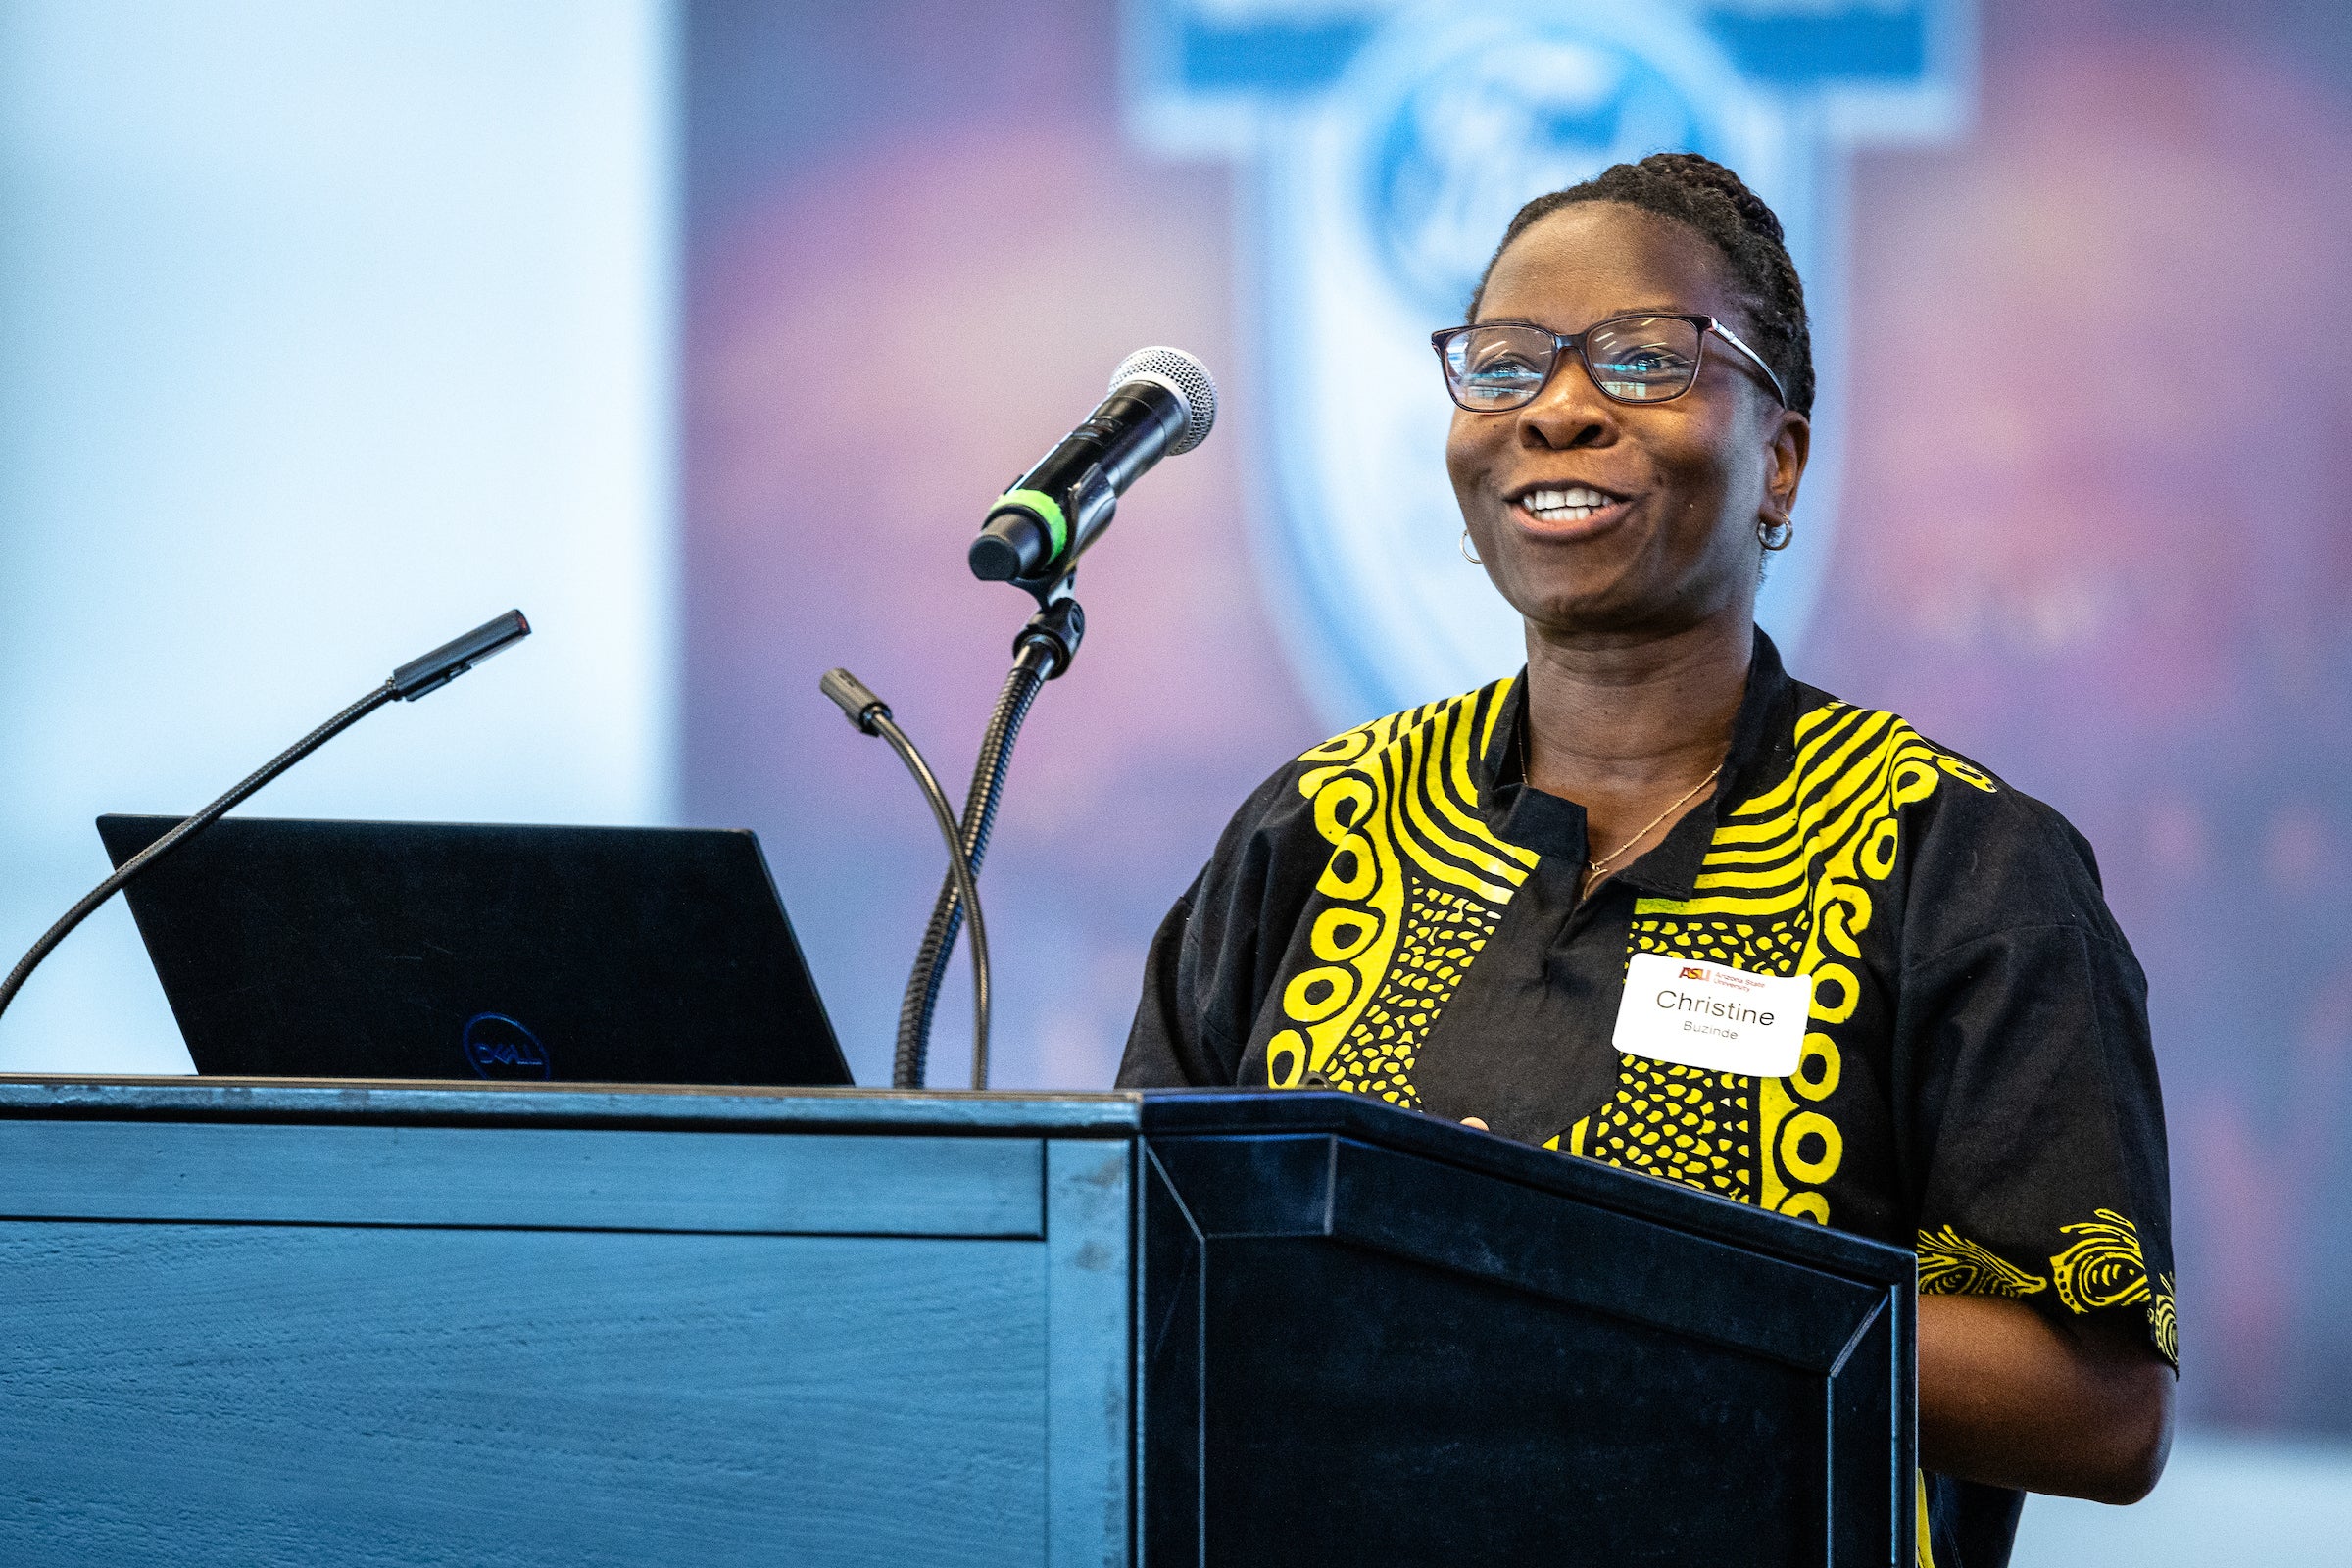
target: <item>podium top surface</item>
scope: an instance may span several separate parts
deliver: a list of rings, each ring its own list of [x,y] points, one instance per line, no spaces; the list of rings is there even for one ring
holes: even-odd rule
[[[927,1132],[1131,1134],[1139,1128],[1142,1095],[1130,1092],[929,1091],[529,1082],[0,1074],[0,1118],[72,1117],[516,1125],[808,1129]]]
[[[132,1120],[742,1132],[1134,1139],[1330,1137],[1393,1149],[1858,1279],[1910,1283],[1916,1259],[1906,1249],[1773,1213],[1645,1175],[1522,1144],[1354,1095],[1314,1091],[985,1092],[401,1081],[0,1075],[0,1125],[13,1120]]]

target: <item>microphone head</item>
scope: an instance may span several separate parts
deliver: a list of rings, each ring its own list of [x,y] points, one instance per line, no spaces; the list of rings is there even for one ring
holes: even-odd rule
[[[413,701],[437,690],[475,665],[531,634],[531,626],[517,608],[396,669],[387,683],[400,701]]]
[[[1186,425],[1164,455],[1175,456],[1189,451],[1202,443],[1214,425],[1217,408],[1216,384],[1205,367],[1192,355],[1172,347],[1156,346],[1138,350],[1121,363],[1110,379],[1110,389],[1138,380],[1149,380],[1172,392],[1186,408]]]

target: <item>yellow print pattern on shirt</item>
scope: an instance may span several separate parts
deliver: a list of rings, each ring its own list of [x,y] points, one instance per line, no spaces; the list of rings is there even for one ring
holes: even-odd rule
[[[2051,1277],[2046,1280],[2001,1257],[1980,1244],[1958,1234],[1951,1225],[1918,1233],[1919,1290],[1924,1295],[1960,1294],[2022,1298],[2055,1286],[2056,1298],[2075,1314],[2143,1303],[2150,1340],[2169,1361],[2178,1366],[2178,1327],[2172,1276],[2149,1274],[2134,1223],[2115,1210],[2099,1208],[2091,1220],[2059,1226],[2061,1235],[2078,1239],[2050,1257]]]
[[[2151,1337],[2168,1361],[2178,1367],[2178,1331],[2173,1277],[2168,1274],[2158,1276],[2157,1287],[2149,1305],[2149,1320]]]
[[[1948,778],[1989,793],[1996,787],[1981,770],[1934,747],[1897,715],[1833,702],[1797,717],[1794,763],[1783,781],[1724,812],[1689,900],[1639,900],[1628,951],[1708,959],[1754,972],[1812,976],[1811,1013],[1795,1075],[1764,1080],[1687,1069],[1702,1092],[1702,1104],[1656,1095],[1664,1064],[1624,1055],[1612,1103],[1574,1126],[1562,1141],[1574,1152],[1656,1174],[1825,1224],[1832,1218],[1825,1189],[1843,1161],[1842,1134],[1823,1105],[1839,1086],[1844,1058],[1838,1036],[1862,1001],[1860,938],[1875,917],[1875,890],[1893,874],[1900,847],[1900,809],[1931,796]],[[1698,1160],[1679,1142],[1693,1107],[1713,1129]]]
[[[2050,1259],[2058,1296],[2077,1314],[2150,1299],[2151,1286],[2133,1222],[2114,1210],[2099,1208],[2092,1220],[2059,1227],[2062,1233],[2082,1238]]]
[[[2011,1264],[1978,1243],[1960,1235],[1947,1224],[1936,1232],[1919,1231],[1917,1243],[1919,1291],[1924,1295],[1976,1295],[2022,1298],[2048,1289],[2049,1281]]]
[[[1506,679],[1470,694],[1396,713],[1345,733],[1303,754],[1299,791],[1311,803],[1314,825],[1332,850],[1316,889],[1324,903],[1308,932],[1313,964],[1286,981],[1280,999],[1285,1026],[1268,1041],[1268,1082],[1278,1088],[1313,1081],[1417,1107],[1410,1078],[1422,1044],[1536,862],[1537,855],[1494,836],[1480,815],[1473,764],[1487,747],[1512,683]]]

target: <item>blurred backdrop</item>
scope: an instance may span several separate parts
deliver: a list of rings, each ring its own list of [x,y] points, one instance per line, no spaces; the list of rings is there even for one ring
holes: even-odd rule
[[[0,0],[0,909],[12,957],[108,869],[91,822],[103,810],[191,811],[415,656],[517,604],[536,623],[531,644],[430,703],[382,712],[270,788],[250,809],[270,814],[633,820],[674,809],[677,667],[673,450],[675,108],[667,15],[659,5],[533,0]],[[45,963],[0,1026],[0,1069],[189,1070],[126,911],[116,900]]]
[[[1225,391],[1216,435],[1139,485],[1079,577],[1092,630],[1073,671],[1042,694],[1017,756],[985,879],[999,979],[1000,1084],[1096,1088],[1114,1070],[1149,936],[1245,793],[1285,759],[1365,713],[1505,672],[1510,630],[1454,548],[1437,450],[1445,404],[1424,347],[1513,205],[1604,158],[1693,144],[1738,161],[1787,215],[1820,318],[1825,449],[1764,611],[1797,674],[1856,702],[1890,708],[2066,812],[2096,844],[2112,901],[2147,968],[2171,1117],[2187,1429],[2173,1477],[2136,1510],[2034,1502],[2019,1562],[2323,1561],[2352,1532],[2352,307],[2334,274],[2352,237],[2352,12],[2336,0],[1774,0],[1406,6],[1370,0],[0,0],[0,905],[19,947],[105,868],[88,819],[102,809],[188,809],[412,653],[516,602],[544,637],[428,706],[382,716],[256,803],[270,812],[698,822],[758,828],[861,1082],[885,1082],[898,995],[940,871],[932,827],[895,760],[815,695],[818,671],[845,662],[880,691],[945,772],[966,770],[1027,601],[964,572],[962,549],[990,498],[1086,411],[1129,349],[1171,342],[1206,360]],[[186,1066],[125,919],[69,944],[0,1029],[0,1067]],[[933,1079],[959,1077],[961,976],[946,989]]]

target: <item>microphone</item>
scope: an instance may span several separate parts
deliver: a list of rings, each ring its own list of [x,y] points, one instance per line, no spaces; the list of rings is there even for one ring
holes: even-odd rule
[[[530,634],[530,626],[520,610],[514,610],[396,669],[391,676],[195,814],[183,820],[127,860],[63,915],[17,963],[0,984],[0,1013],[4,1013],[34,969],[77,925],[133,878],[363,717],[392,701],[416,701]]]
[[[388,682],[396,699],[413,702],[439,688],[530,634],[531,629],[524,614],[517,608],[395,669]]]
[[[1215,420],[1217,394],[1211,375],[1196,358],[1172,347],[1149,347],[1130,355],[1112,374],[1109,393],[1091,416],[1000,497],[968,550],[969,569],[982,581],[1010,581],[1041,595],[1069,574],[1079,557],[1111,521],[1119,495],[1161,458],[1189,452],[1208,436]]]

